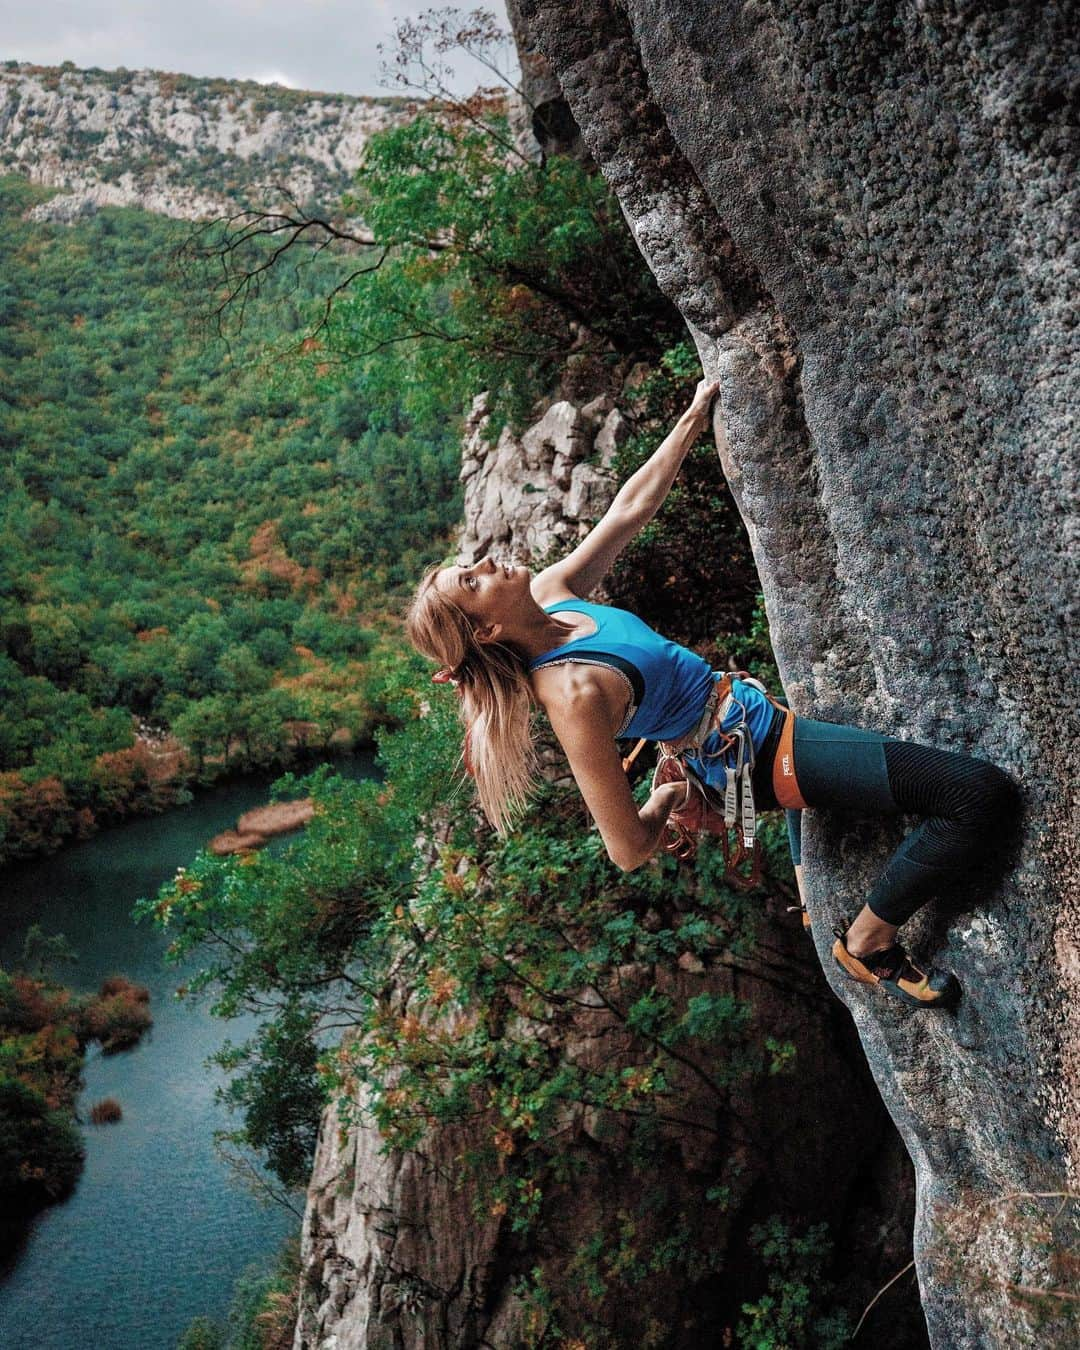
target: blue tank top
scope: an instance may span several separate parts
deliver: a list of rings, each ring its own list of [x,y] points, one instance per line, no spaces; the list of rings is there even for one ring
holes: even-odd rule
[[[654,740],[675,740],[693,730],[700,719],[714,682],[720,678],[703,659],[684,647],[662,637],[635,615],[618,608],[571,598],[545,607],[545,613],[567,611],[585,614],[596,622],[596,632],[549,650],[530,663],[530,670],[565,661],[588,664],[591,660],[618,670],[627,678],[632,694],[629,716],[616,735]],[[725,730],[738,723],[744,711],[755,749],[760,748],[772,719],[773,707],[760,691],[737,680],[732,683],[735,699],[744,706],[733,705],[723,724]]]

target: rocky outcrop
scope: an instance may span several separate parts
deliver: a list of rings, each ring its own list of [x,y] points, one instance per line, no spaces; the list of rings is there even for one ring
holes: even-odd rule
[[[578,156],[585,154],[580,132],[560,85],[546,58],[533,41],[516,0],[508,0],[506,7],[520,67],[520,83],[511,102],[511,114],[522,152],[537,157],[553,153]]]
[[[259,204],[280,187],[301,203],[335,204],[349,186],[370,135],[408,113],[401,100],[361,98],[290,90],[243,81],[210,80],[147,70],[82,71],[68,65],[54,69],[9,61],[0,67],[0,169],[67,190],[33,209],[32,216],[66,223],[101,206],[133,206],[186,220],[218,215],[231,203]]]
[[[913,941],[957,971],[966,994],[955,1014],[915,1019],[858,989],[835,985],[850,1007],[877,1082],[917,1168],[917,1266],[933,1344],[951,1349],[1055,1343],[1076,1290],[1067,1280],[1076,1206],[1016,1198],[1073,1188],[1080,1144],[1080,903],[1075,836],[1075,659],[1069,641],[1077,591],[1075,533],[1075,255],[1077,27],[1065,5],[795,3],[747,5],[731,0],[521,0],[530,38],[557,76],[592,156],[613,185],[647,260],[695,334],[707,373],[720,377],[724,462],[752,540],[785,687],[797,711],[983,755],[1010,770],[1024,789],[1024,826],[1004,883],[976,877],[917,920]],[[804,835],[810,902],[826,971],[830,925],[858,901],[897,833],[811,815]]]
[[[462,556],[472,562],[492,551],[512,561],[532,564],[571,549],[607,507],[616,487],[609,468],[615,452],[630,432],[630,419],[605,395],[579,407],[563,399],[552,404],[539,420],[519,437],[505,427],[493,445],[487,440],[488,422],[485,396],[478,397],[466,422],[461,478],[464,486],[465,527],[460,547]]]

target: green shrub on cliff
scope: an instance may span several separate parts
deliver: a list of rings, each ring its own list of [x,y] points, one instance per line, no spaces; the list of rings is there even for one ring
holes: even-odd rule
[[[577,161],[558,156],[533,164],[514,150],[501,101],[476,99],[464,113],[425,114],[371,138],[349,207],[362,216],[377,242],[366,271],[334,307],[327,345],[362,374],[366,395],[376,409],[401,407],[417,427],[438,426],[462,413],[479,391],[486,390],[494,413],[492,431],[508,420],[521,424],[535,401],[557,388],[568,366],[595,370],[660,354],[678,328],[678,319],[648,271],[606,182]]]
[[[301,1274],[299,1240],[291,1237],[284,1245],[269,1269],[260,1264],[249,1267],[235,1283],[229,1309],[223,1326],[206,1317],[196,1318],[188,1327],[175,1350],[291,1350],[294,1340],[298,1295]]]
[[[754,1302],[742,1306],[743,1319],[737,1329],[739,1350],[841,1350],[851,1339],[851,1321],[843,1311],[830,1308],[833,1290],[826,1273],[832,1248],[824,1225],[816,1225],[800,1235],[775,1218],[754,1228],[750,1237],[767,1273],[767,1290]]]

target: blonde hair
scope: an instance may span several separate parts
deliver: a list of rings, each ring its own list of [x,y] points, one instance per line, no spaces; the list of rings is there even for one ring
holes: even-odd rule
[[[500,835],[505,835],[524,810],[538,775],[531,728],[531,694],[526,663],[519,653],[503,643],[478,643],[470,617],[433,583],[441,568],[438,564],[425,572],[406,616],[406,633],[413,646],[423,655],[440,663],[458,685],[460,715],[466,731],[465,762],[475,779],[479,801],[488,820]]]

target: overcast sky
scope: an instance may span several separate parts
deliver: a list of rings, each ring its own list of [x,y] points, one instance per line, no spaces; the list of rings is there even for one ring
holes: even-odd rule
[[[80,66],[148,68],[198,75],[271,80],[304,89],[355,94],[387,93],[380,85],[378,43],[391,40],[396,19],[417,14],[434,6],[421,0],[6,0],[0,20],[0,57],[56,66],[67,59]],[[462,69],[461,79],[470,86],[491,82],[490,76]],[[490,0],[487,7],[506,20],[502,0]],[[460,8],[475,8],[480,0],[472,0]]]

